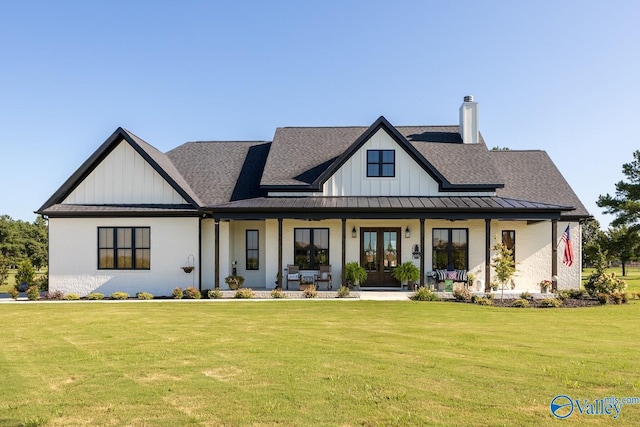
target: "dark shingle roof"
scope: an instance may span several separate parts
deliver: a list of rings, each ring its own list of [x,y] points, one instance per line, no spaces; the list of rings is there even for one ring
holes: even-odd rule
[[[186,143],[168,152],[167,157],[172,161],[176,168],[198,195],[204,208],[231,201],[255,197],[260,197],[263,193],[259,186],[260,178],[269,149],[270,143],[262,141],[235,141],[233,142],[192,142]]]
[[[567,216],[588,217],[589,213],[546,152],[538,150],[500,150],[488,152],[493,160],[497,170],[503,177],[507,185],[497,191],[497,195],[504,197],[519,198],[563,205],[573,206],[576,210],[563,214]]]
[[[361,127],[315,127],[277,128],[271,150],[260,184],[268,186],[308,186],[319,176],[369,128]],[[452,185],[493,185],[500,186],[503,182],[500,176],[493,167],[483,140],[478,144],[463,144],[457,126],[399,126],[394,128]]]

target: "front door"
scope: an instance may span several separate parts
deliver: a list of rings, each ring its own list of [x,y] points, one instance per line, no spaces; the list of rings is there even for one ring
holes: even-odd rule
[[[360,261],[368,273],[368,277],[363,286],[368,287],[393,287],[400,286],[400,282],[393,278],[391,274],[401,258],[401,243],[400,239],[401,228],[361,228],[361,251]]]

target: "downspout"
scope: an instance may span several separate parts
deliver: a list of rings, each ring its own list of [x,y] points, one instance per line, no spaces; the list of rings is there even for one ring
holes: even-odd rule
[[[219,237],[220,229],[220,219],[214,219],[215,226],[214,249],[215,250],[214,265],[215,272],[214,279],[214,285],[215,289],[220,289],[220,276],[219,272],[220,262],[220,241]]]
[[[199,217],[199,222],[198,227],[199,225],[198,246],[198,260],[199,290],[202,291],[202,224],[203,216],[198,215],[198,219]]]
[[[491,239],[491,219],[486,217],[485,222],[485,292],[490,292],[491,288],[491,276],[490,272],[491,264],[491,244],[490,246]]]
[[[346,284],[345,279],[346,257],[346,218],[342,218],[342,242],[341,267],[341,287],[345,282]]]
[[[283,223],[283,219],[278,217],[278,257],[277,288],[282,290],[282,282],[283,260],[282,243]]]
[[[552,243],[552,263],[551,267],[552,269],[552,289],[554,292],[557,291],[557,283],[558,265],[557,260],[558,258],[557,254],[558,244],[558,229],[557,231],[558,220],[553,218],[551,222],[552,228],[552,237],[551,235]]]
[[[420,278],[420,287],[425,287],[425,256],[424,258],[425,252],[425,219],[420,217],[420,273],[421,271]]]

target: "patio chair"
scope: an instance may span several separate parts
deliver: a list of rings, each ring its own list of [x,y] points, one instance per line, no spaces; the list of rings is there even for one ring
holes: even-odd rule
[[[287,275],[286,288],[288,291],[289,287],[289,283],[292,283],[300,285],[301,281],[302,278],[300,274],[299,267],[296,265],[287,265]]]
[[[321,265],[317,274],[314,275],[314,282],[316,289],[320,289],[320,283],[326,283],[327,290],[332,290],[332,282],[331,265]]]

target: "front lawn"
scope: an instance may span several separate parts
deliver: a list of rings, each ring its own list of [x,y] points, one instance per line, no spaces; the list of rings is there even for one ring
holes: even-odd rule
[[[571,309],[513,309],[451,303],[356,301],[269,301],[113,302],[47,303],[12,302],[0,305],[0,323],[3,327],[0,351],[0,425],[230,425],[290,426],[309,425],[557,425],[637,425],[640,421],[640,405],[623,407],[620,417],[576,415],[557,423],[549,411],[550,399],[559,394],[590,400],[613,396],[632,397],[640,395],[640,367],[637,362],[640,304],[636,299],[626,305]]]

